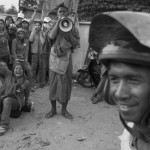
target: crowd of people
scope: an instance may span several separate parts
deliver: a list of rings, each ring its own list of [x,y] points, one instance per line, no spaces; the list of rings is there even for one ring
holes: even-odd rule
[[[62,17],[69,17],[68,9],[65,5],[61,5],[58,7],[58,11],[53,10],[43,19],[35,19],[36,14],[37,10],[35,10],[30,20],[26,19],[22,12],[19,13],[15,22],[11,16],[6,16],[5,21],[2,19],[0,19],[0,78],[3,85],[0,90],[0,135],[4,135],[9,129],[10,117],[16,118],[20,116],[22,111],[30,112],[31,107],[31,103],[29,99],[30,92],[34,92],[36,88],[43,88],[49,82],[49,98],[51,102],[52,108],[45,116],[47,118],[53,117],[56,113],[56,100],[62,104],[62,110],[61,114],[67,118],[71,120],[72,116],[67,110],[67,105],[71,95],[72,77],[72,59],[71,54],[75,48],[79,45],[79,34],[77,28],[73,25],[72,29],[67,33],[60,30],[59,25]]]
[[[31,84],[31,91],[34,91],[34,88],[39,88],[37,87],[43,88],[46,83],[47,81],[48,83],[48,67],[44,67],[48,65],[48,59],[44,59],[46,58],[44,57],[49,55],[49,53],[46,49],[46,45],[44,49],[45,42],[47,42],[46,37],[47,32],[51,30],[53,25],[54,25],[54,18],[50,20],[50,17],[45,17],[44,20],[40,19],[35,19],[36,14],[37,10],[35,10],[31,18],[32,19],[28,19],[24,18],[24,14],[22,12],[18,13],[17,19],[15,22],[12,17],[13,16],[6,16],[5,21],[1,19],[0,20],[1,27],[0,30],[1,36],[0,38],[2,43],[0,49],[0,61],[1,61],[5,62],[8,66],[9,69],[12,69],[14,63],[18,61],[22,64],[24,68],[28,78]],[[33,26],[33,22],[35,22],[34,27]],[[57,16],[56,12],[54,16]],[[31,29],[32,27],[32,31],[31,33]]]

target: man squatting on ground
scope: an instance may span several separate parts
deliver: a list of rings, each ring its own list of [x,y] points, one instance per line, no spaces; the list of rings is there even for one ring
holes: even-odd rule
[[[65,117],[71,120],[72,116],[67,110],[67,106],[68,102],[69,101],[71,96],[72,82],[72,53],[71,55],[72,50],[76,48],[79,44],[79,33],[73,24],[73,28],[68,32],[64,32],[59,29],[59,25],[62,18],[63,17],[68,17],[68,8],[63,5],[59,5],[57,13],[58,17],[58,20],[53,29],[50,33],[49,36],[51,40],[55,40],[55,41],[51,49],[49,61],[50,72],[49,75],[49,100],[50,98],[52,108],[49,113],[46,114],[46,118],[48,118],[53,117],[56,113],[56,100],[58,100],[62,105],[62,109],[61,114]]]
[[[90,45],[92,48],[100,52],[99,58],[102,63],[106,66],[108,73],[108,77],[110,84],[110,94],[115,102],[118,108],[121,121],[128,132],[128,136],[123,139],[130,142],[122,147],[121,146],[122,150],[150,150],[150,16],[149,14],[133,12],[113,12],[99,15],[94,18],[91,24],[89,39]],[[133,127],[129,126],[129,122],[133,124]]]

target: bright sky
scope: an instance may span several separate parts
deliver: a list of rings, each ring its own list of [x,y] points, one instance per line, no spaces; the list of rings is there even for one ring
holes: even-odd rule
[[[7,9],[11,7],[11,5],[14,5],[17,9],[18,11],[18,8],[19,0],[0,0],[0,5],[5,5],[6,10]]]

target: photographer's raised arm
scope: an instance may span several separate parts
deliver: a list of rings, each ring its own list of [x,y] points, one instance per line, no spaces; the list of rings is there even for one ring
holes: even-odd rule
[[[36,9],[35,7],[34,12],[32,15],[30,21],[29,19],[29,24],[32,24],[36,16],[37,12],[37,7]]]
[[[36,28],[34,28],[31,33],[30,38],[29,36],[29,41],[32,42],[34,41],[35,31],[36,33],[35,29]]]

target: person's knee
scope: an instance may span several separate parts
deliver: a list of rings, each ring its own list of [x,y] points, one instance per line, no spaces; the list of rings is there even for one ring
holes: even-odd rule
[[[31,74],[32,72],[32,70],[30,66],[28,65],[25,66],[25,72],[26,70],[27,74]]]
[[[4,106],[11,105],[11,101],[9,97],[8,97],[3,100],[3,104]]]

